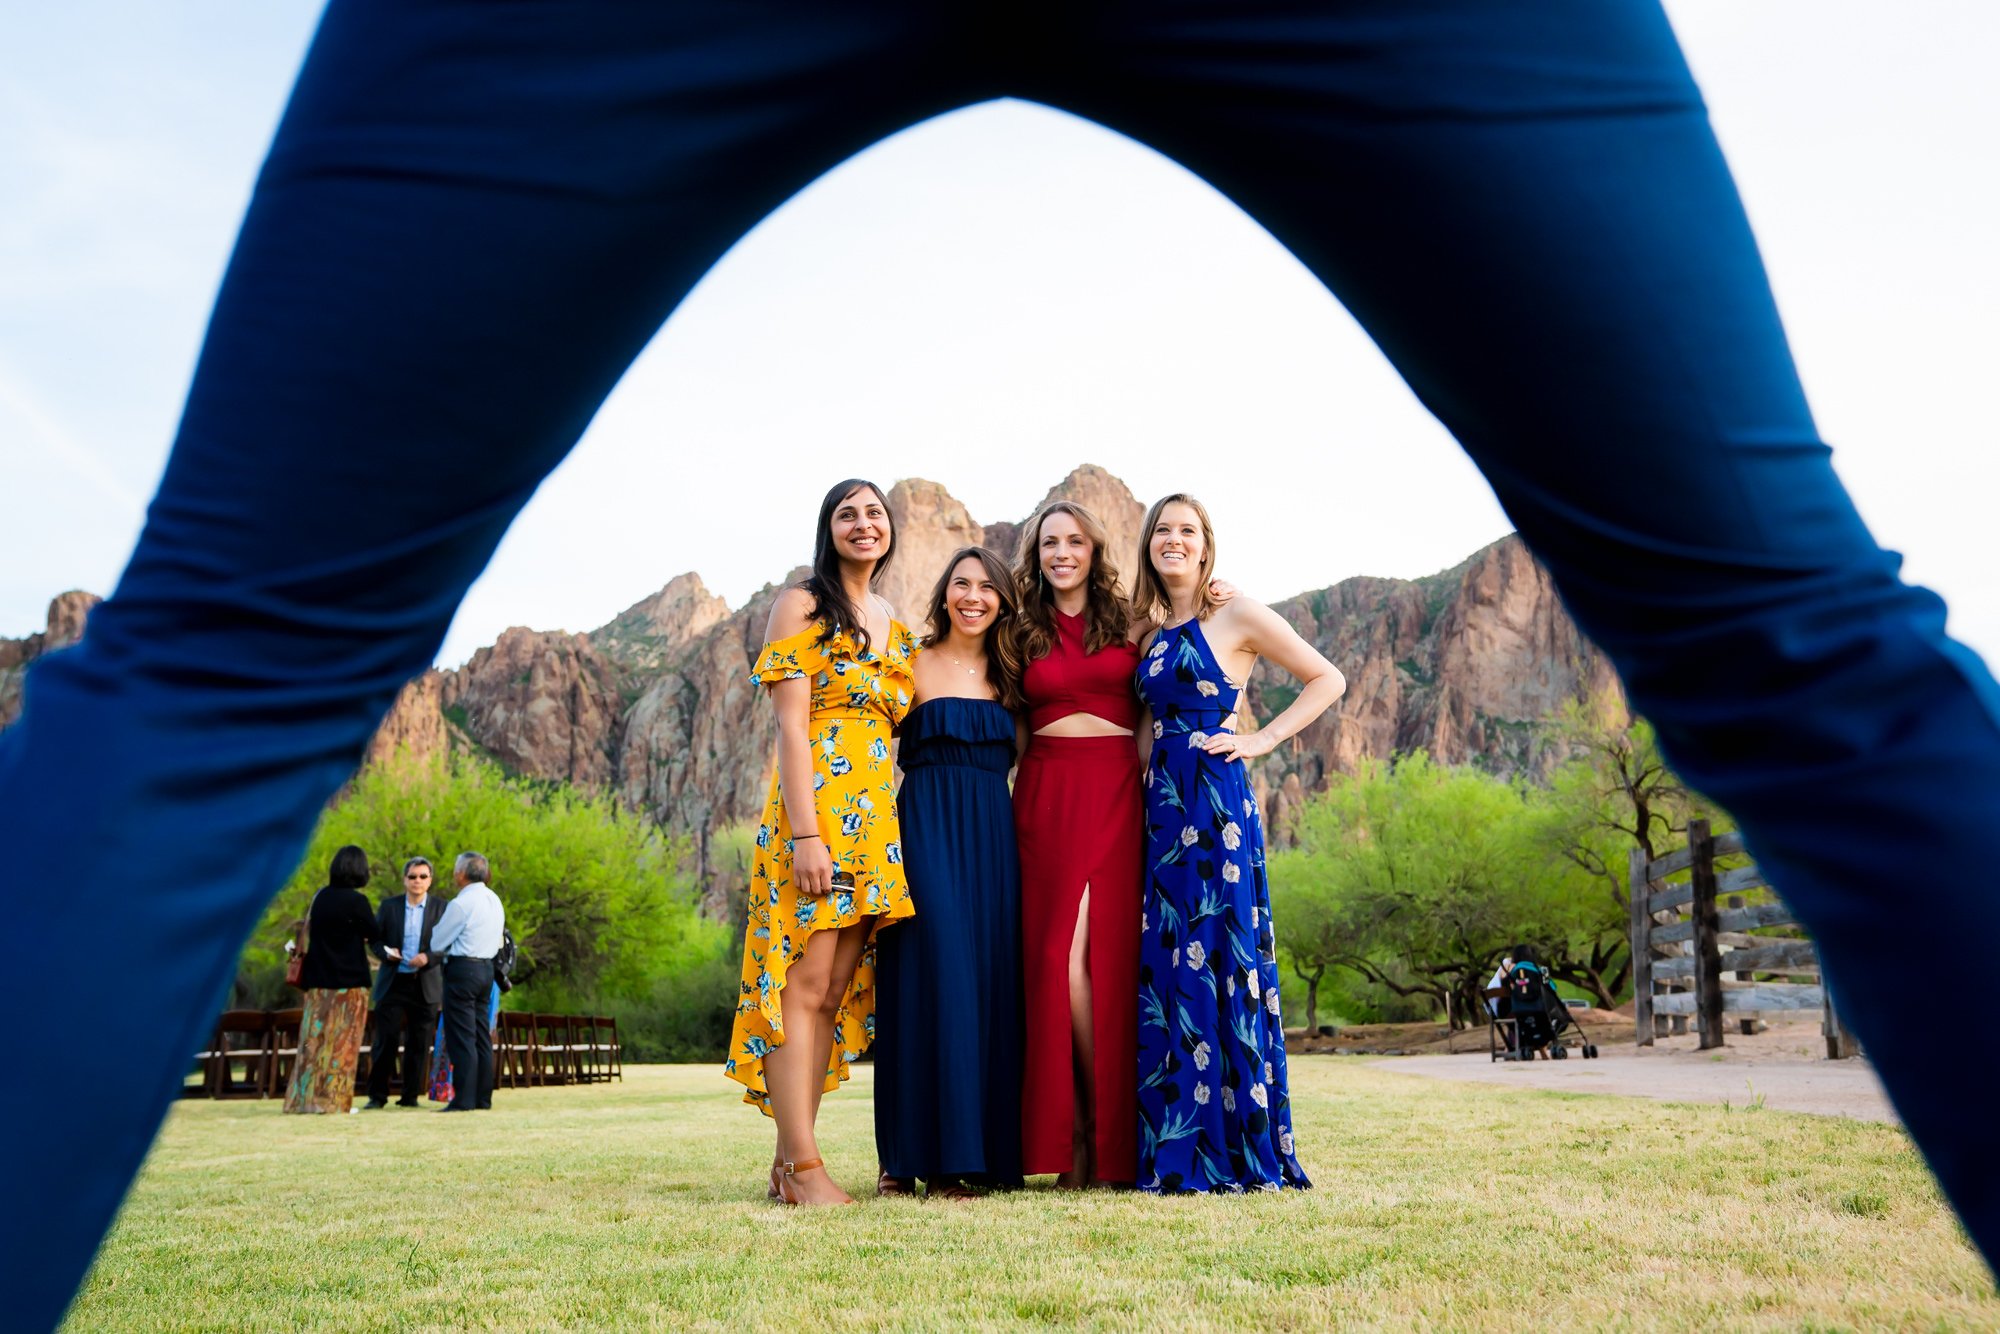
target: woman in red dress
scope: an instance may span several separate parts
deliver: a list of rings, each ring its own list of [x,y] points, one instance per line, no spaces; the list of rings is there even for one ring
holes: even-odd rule
[[[1138,649],[1129,641],[1125,597],[1099,521],[1084,507],[1060,500],[1047,503],[1028,524],[1017,560],[1029,735],[1015,780],[1014,801],[1022,871],[1024,1007],[1023,1171],[1029,1175],[1059,1173],[1058,1186],[1081,1187],[1095,1181],[1132,1183],[1136,1170],[1136,1012],[1143,798],[1136,741],[1139,707],[1132,685]]]

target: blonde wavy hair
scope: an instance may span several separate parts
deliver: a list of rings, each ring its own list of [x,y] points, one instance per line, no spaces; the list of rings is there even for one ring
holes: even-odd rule
[[[1156,626],[1164,625],[1172,616],[1172,600],[1163,578],[1155,568],[1150,555],[1150,540],[1166,506],[1174,504],[1187,505],[1197,516],[1202,534],[1203,552],[1198,566],[1195,599],[1195,617],[1203,621],[1220,605],[1211,592],[1216,552],[1216,544],[1212,522],[1204,504],[1188,493],[1172,493],[1157,500],[1148,510],[1140,530],[1137,584],[1131,603],[1131,613],[1134,619]]]

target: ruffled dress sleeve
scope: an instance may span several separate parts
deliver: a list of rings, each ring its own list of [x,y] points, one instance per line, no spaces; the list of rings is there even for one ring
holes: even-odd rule
[[[826,670],[832,662],[828,649],[831,645],[820,643],[818,626],[812,626],[794,635],[766,643],[748,678],[753,684],[766,685],[789,679],[810,678]]]

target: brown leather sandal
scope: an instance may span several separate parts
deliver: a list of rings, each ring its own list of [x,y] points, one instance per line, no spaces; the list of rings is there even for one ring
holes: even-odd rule
[[[796,1206],[800,1201],[794,1200],[786,1186],[800,1171],[807,1171],[824,1166],[823,1158],[815,1158],[803,1161],[784,1160],[781,1164],[781,1176],[779,1181],[781,1202],[787,1205]]]
[[[933,1186],[928,1193],[928,1197],[951,1201],[975,1201],[983,1198],[985,1193],[969,1184],[962,1178],[952,1178],[939,1185]]]
[[[914,1178],[895,1177],[884,1171],[878,1173],[877,1194],[881,1197],[912,1197],[916,1194]]]

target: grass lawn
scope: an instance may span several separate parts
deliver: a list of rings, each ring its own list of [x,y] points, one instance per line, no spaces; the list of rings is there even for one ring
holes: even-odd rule
[[[1292,1065],[1301,1157],[1318,1186],[1313,1192],[1179,1199],[1034,1189],[971,1203],[863,1200],[861,1207],[794,1212],[763,1200],[769,1125],[710,1067],[631,1067],[622,1085],[499,1093],[496,1112],[449,1121],[398,1109],[341,1118],[283,1117],[274,1102],[184,1103],[174,1112],[71,1317],[70,1330],[768,1329],[805,1332],[969,1328],[1506,1330],[1725,1329],[2000,1329],[2000,1299],[1903,1133],[1894,1127],[1787,1113],[1440,1084],[1339,1057],[1298,1057]],[[836,1177],[858,1193],[874,1179],[869,1068],[823,1110],[823,1146]]]

